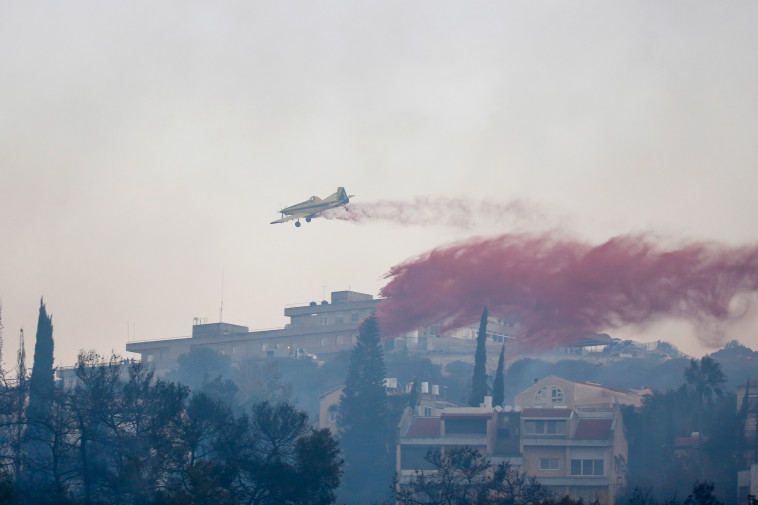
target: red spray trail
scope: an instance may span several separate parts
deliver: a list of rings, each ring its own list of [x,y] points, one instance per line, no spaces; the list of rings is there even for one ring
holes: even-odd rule
[[[359,202],[347,204],[348,210],[343,207],[326,211],[322,215],[325,219],[358,222],[374,220],[386,221],[406,225],[423,225],[438,224],[459,228],[468,229],[483,221],[502,223],[509,220],[529,221],[540,217],[540,213],[529,204],[516,200],[504,203],[485,201],[475,202],[457,198],[433,197],[416,197],[411,203],[397,200],[385,200],[373,202]]]
[[[537,349],[573,343],[589,334],[633,324],[643,324],[666,318],[685,318],[700,329],[698,337],[705,344],[715,345],[723,338],[718,333],[718,325],[744,317],[748,308],[735,315],[732,304],[743,295],[758,291],[758,245],[731,248],[714,243],[688,243],[672,250],[663,249],[646,236],[618,236],[598,246],[574,240],[554,239],[547,235],[510,235],[481,239],[439,248],[392,268],[387,275],[390,280],[380,293],[387,299],[378,306],[377,313],[383,334],[389,336],[444,322],[445,328],[452,329],[477,321],[485,305],[490,314],[517,323],[517,340],[526,347]]]

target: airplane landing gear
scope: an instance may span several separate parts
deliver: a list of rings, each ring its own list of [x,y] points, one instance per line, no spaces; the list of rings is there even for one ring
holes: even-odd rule
[[[306,222],[311,222],[311,217],[307,217],[305,218]]]
[[[295,226],[298,227],[302,226],[301,225],[301,222],[300,224],[299,220],[295,222]]]

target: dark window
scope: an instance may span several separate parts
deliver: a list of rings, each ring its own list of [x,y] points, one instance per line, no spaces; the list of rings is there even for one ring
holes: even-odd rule
[[[600,476],[604,475],[604,460],[600,459],[571,459],[571,475]]]
[[[546,435],[561,435],[566,433],[566,421],[561,420],[559,421],[550,420],[546,421],[541,420],[537,421],[525,421],[524,424],[525,434]]]
[[[445,419],[445,434],[487,434],[487,419],[475,418],[473,419]]]

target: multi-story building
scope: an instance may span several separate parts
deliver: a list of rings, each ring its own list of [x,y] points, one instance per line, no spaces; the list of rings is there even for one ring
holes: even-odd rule
[[[755,462],[758,451],[758,438],[757,434],[758,416],[758,379],[753,379],[744,384],[737,387],[737,398],[736,407],[737,411],[742,413],[744,421],[743,431],[744,437],[744,445],[742,456],[746,462]],[[753,503],[750,497],[758,498],[758,464],[750,463],[746,469],[738,472],[738,503],[747,505]]]
[[[613,505],[616,493],[625,485],[625,479],[628,451],[620,409],[621,405],[641,406],[643,398],[650,390],[624,390],[606,387],[595,383],[569,381],[555,376],[548,376],[535,382],[516,397],[515,402],[522,410],[522,428],[521,447],[525,473],[536,477],[541,483],[560,496],[568,494],[574,498],[582,497],[586,501],[599,500],[602,504]]]
[[[521,435],[520,444],[523,457],[523,470],[527,475],[536,477],[539,482],[558,496],[568,495],[575,499],[582,498],[587,502],[599,501],[603,505],[613,505],[617,493],[625,484],[625,480],[628,451],[620,411],[617,405],[608,407],[546,408],[528,408],[523,410],[521,417]]]
[[[536,382],[517,396],[515,407],[492,407],[488,396],[481,408],[461,407],[436,410],[407,410],[400,423],[396,469],[399,483],[409,479],[416,470],[433,471],[433,467],[424,458],[429,451],[465,446],[476,448],[493,463],[507,461],[520,467],[525,474],[535,478],[558,497],[566,495],[588,501],[598,500],[602,505],[613,505],[617,492],[625,485],[628,451],[620,408],[621,404],[638,405],[643,393],[606,388],[597,384],[573,382],[554,376],[550,376]]]
[[[407,409],[399,424],[399,441],[397,446],[396,469],[399,482],[409,479],[417,470],[433,470],[433,466],[425,459],[427,454],[432,451],[448,449],[452,447],[471,447],[476,449],[494,464],[507,461],[514,465],[522,465],[519,449],[519,412],[491,406],[491,397],[486,397],[484,406],[478,407],[449,407],[431,410]],[[431,416],[419,415],[430,412]]]
[[[334,353],[352,348],[357,336],[359,323],[369,315],[380,301],[371,295],[350,291],[331,292],[331,304],[325,300],[319,303],[286,307],[283,314],[291,319],[284,329],[260,331],[249,331],[248,327],[226,323],[194,324],[191,337],[133,342],[126,343],[126,351],[140,354],[142,361],[154,364],[156,371],[163,373],[175,367],[179,356],[200,347],[209,347],[231,357],[233,363],[252,358],[281,356],[302,357]]]

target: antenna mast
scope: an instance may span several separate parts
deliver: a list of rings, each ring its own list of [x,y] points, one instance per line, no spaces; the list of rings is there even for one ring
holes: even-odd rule
[[[219,313],[219,323],[223,323],[223,316],[222,318],[223,312],[224,290],[224,272],[222,268],[221,297],[221,301]]]
[[[2,359],[3,341],[3,337],[2,332],[3,328],[2,317],[2,300],[0,297],[0,370],[2,367]]]
[[[26,373],[25,356],[26,358],[25,348],[24,331],[21,327],[19,334],[19,344],[17,354],[17,364],[18,368],[17,373],[17,379],[19,382],[19,384],[24,384],[26,379]]]

